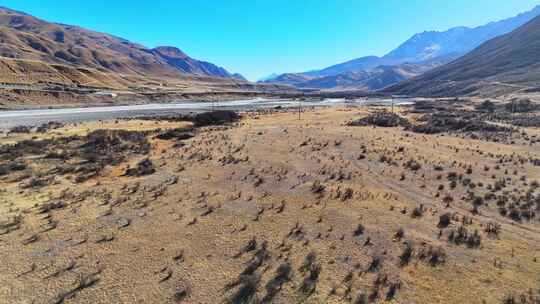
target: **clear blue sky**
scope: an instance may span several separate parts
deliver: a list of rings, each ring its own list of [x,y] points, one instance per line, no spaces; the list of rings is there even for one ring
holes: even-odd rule
[[[366,55],[383,55],[416,33],[426,30],[444,30],[456,26],[476,26],[515,15],[540,4],[540,0],[175,0],[129,1],[111,0],[0,0],[0,5],[23,11],[46,20],[76,25],[95,30],[110,33],[150,47],[165,45],[177,46],[194,58],[207,60],[222,66],[233,72],[240,72],[251,80],[276,72],[298,72],[324,67]]]

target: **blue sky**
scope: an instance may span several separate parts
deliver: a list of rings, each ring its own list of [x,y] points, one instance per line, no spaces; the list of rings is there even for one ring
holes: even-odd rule
[[[252,81],[272,73],[304,71],[324,67],[366,55],[383,55],[416,33],[428,30],[444,30],[456,26],[476,26],[513,16],[540,4],[540,0],[314,0],[154,0],[150,1],[92,0],[0,0],[0,5],[23,11],[46,20],[76,25],[95,30],[110,33],[150,47],[165,45],[177,46],[192,57],[209,61],[222,66],[233,72],[240,72]]]

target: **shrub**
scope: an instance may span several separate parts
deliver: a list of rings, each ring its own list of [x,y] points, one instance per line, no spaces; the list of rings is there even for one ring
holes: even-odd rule
[[[478,111],[491,113],[495,111],[496,107],[494,103],[489,100],[485,100],[474,108]]]
[[[495,222],[490,222],[486,224],[485,232],[490,236],[498,237],[499,233],[500,235],[501,225]]]
[[[353,235],[355,236],[359,236],[363,234],[365,229],[363,225],[362,224],[358,224],[357,228],[354,230]]]
[[[465,244],[470,248],[478,248],[481,244],[481,237],[477,229],[471,235],[464,226],[460,226],[456,231],[452,230],[448,237],[448,241],[457,245]]]
[[[411,159],[405,164],[405,168],[407,168],[413,171],[417,171],[421,169],[421,164],[416,161],[417,160]]]
[[[427,249],[424,247],[419,251],[417,255],[419,260],[423,261],[429,264],[430,266],[434,267],[439,265],[445,263],[446,259],[446,255],[445,251],[441,248],[435,248],[431,246]]]
[[[403,250],[403,251],[399,257],[400,261],[400,266],[403,267],[409,264],[409,263],[413,256],[414,250],[413,246],[409,243],[406,243],[405,247]]]
[[[398,240],[400,240],[405,236],[405,232],[403,228],[399,228],[397,232],[395,233],[394,238]]]
[[[370,126],[368,125],[383,127],[388,127],[409,126],[410,124],[408,120],[396,114],[390,112],[384,111],[380,111],[382,112],[375,113],[363,118],[348,123],[349,126]]]
[[[372,257],[372,260],[368,268],[368,272],[375,272],[380,268],[382,261],[380,257],[376,256]]]
[[[437,227],[441,228],[445,228],[449,226],[451,222],[451,219],[452,217],[450,213],[445,213],[439,217],[439,222],[437,226]]]
[[[413,218],[418,218],[423,216],[424,210],[422,205],[419,206],[413,209],[413,213],[412,211],[411,216]]]
[[[322,183],[318,180],[315,180],[312,185],[311,188],[311,192],[315,194],[321,195],[325,190],[325,186],[321,184]]]

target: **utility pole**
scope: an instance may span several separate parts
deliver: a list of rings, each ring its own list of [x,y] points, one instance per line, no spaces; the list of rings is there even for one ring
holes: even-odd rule
[[[394,97],[392,94],[391,99],[391,111],[393,115],[394,113]]]
[[[516,109],[515,108],[515,100],[512,100],[511,106],[511,110],[510,125],[510,131],[511,137],[513,133],[512,122],[514,120],[515,116],[514,114]]]
[[[298,110],[298,120],[301,120],[301,114],[302,104],[302,100],[300,97],[299,101]]]

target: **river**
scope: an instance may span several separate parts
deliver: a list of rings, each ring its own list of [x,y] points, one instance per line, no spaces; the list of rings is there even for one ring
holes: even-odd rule
[[[174,114],[186,114],[202,112],[214,110],[223,110],[246,111],[279,107],[298,107],[301,103],[297,100],[285,99],[271,99],[258,98],[253,99],[213,102],[188,102],[114,106],[70,108],[50,109],[16,110],[10,110],[0,111],[0,128],[9,128],[20,125],[35,126],[52,121],[65,123],[122,118]],[[308,107],[342,106],[347,105],[354,105],[391,104],[392,99],[358,99],[354,100],[338,99],[333,99],[332,98],[314,101],[302,101],[301,105]],[[410,104],[413,100],[405,99],[395,99],[394,104]]]

